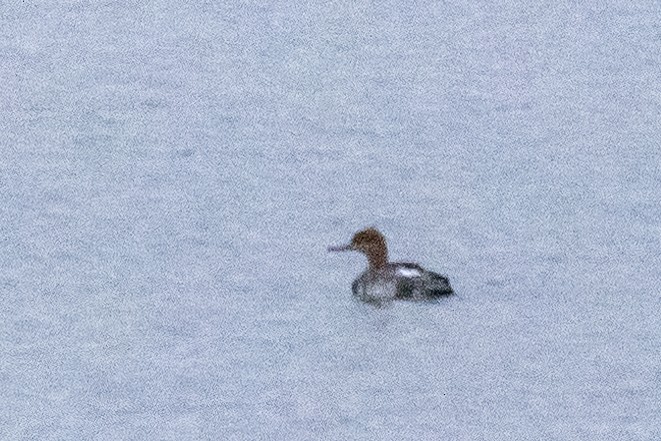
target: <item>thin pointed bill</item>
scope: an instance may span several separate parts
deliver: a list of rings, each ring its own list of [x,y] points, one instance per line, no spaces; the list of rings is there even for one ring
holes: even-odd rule
[[[346,244],[348,245],[336,246],[329,246],[328,249],[329,252],[333,252],[350,251],[354,249],[352,245],[350,244]]]

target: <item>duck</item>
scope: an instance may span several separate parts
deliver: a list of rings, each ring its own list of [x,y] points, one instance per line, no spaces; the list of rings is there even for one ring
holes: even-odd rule
[[[388,251],[385,236],[373,226],[354,233],[350,243],[344,245],[327,247],[329,252],[357,251],[363,253],[367,258],[368,267],[352,282],[352,291],[355,296],[363,300],[376,302],[399,299],[408,300],[429,300],[452,295],[454,292],[447,277],[443,275],[427,270],[415,263],[399,262],[388,262]]]

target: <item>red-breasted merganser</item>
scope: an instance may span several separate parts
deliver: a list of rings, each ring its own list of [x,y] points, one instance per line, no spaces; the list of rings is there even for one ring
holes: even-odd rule
[[[447,295],[454,294],[448,278],[439,274],[426,270],[414,263],[389,263],[385,238],[376,228],[368,228],[356,233],[349,244],[341,246],[333,246],[328,248],[329,251],[358,251],[364,253],[368,260],[368,268],[352,283],[352,292],[358,297],[364,300],[376,301],[394,299],[409,299],[416,300],[431,299]]]

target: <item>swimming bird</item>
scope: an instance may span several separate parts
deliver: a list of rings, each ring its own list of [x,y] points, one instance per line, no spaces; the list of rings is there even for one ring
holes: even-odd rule
[[[436,298],[454,293],[447,277],[425,269],[414,263],[389,262],[385,237],[376,229],[371,227],[355,233],[349,244],[340,246],[332,246],[327,249],[332,252],[347,251],[358,251],[366,255],[368,262],[368,268],[355,279],[352,285],[352,293],[359,298],[369,301],[379,301],[395,299],[423,300]]]

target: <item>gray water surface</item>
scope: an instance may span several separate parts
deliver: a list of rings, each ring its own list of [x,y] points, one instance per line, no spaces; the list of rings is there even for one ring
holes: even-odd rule
[[[0,254],[0,439],[299,440],[661,440],[661,298],[659,289],[661,256],[661,10],[657,1],[553,2],[291,2],[277,5],[254,2],[104,1],[4,2],[0,7]],[[435,303],[395,303],[379,309],[352,298],[350,283],[366,264],[360,255],[326,253],[326,246],[344,242],[364,226],[376,226],[386,234],[394,260],[410,260],[449,276],[458,296]]]

